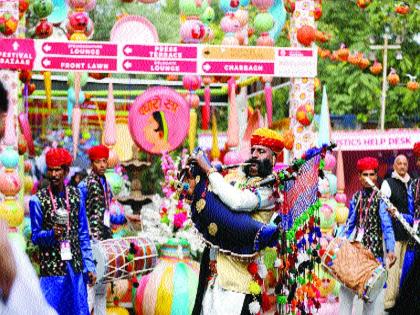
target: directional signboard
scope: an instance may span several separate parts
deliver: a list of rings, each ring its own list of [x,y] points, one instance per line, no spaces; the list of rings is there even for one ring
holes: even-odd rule
[[[263,47],[186,45],[166,44],[154,44],[144,45],[125,43],[93,42],[62,42],[43,40],[21,39],[0,39],[0,69],[22,69],[44,71],[81,71],[109,73],[115,72],[126,73],[186,74],[234,76],[241,75],[250,75],[284,77],[315,77],[317,72],[317,55],[315,50],[308,48],[287,48]]]

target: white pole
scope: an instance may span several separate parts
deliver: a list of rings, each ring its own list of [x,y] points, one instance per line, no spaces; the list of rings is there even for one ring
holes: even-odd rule
[[[387,62],[388,42],[388,38],[387,33],[384,37],[384,44],[383,49],[384,47],[383,64],[383,82],[382,86],[381,107],[381,114],[380,121],[381,131],[384,131],[385,127],[385,116],[386,98],[386,94],[388,86],[387,79]]]

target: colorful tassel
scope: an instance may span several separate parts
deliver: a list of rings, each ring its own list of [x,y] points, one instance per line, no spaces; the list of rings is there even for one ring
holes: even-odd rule
[[[213,111],[212,115],[211,120],[212,118],[212,139],[211,158],[214,159],[218,159],[220,156],[220,151],[218,145],[218,138],[217,121],[215,113]]]
[[[270,82],[265,82],[264,93],[265,93],[266,105],[267,115],[268,123],[268,127],[271,127],[272,125],[273,106],[272,103],[272,87]]]
[[[227,147],[235,147],[239,146],[239,126],[237,109],[236,102],[236,95],[235,80],[232,76],[228,83],[229,99],[229,112],[228,119],[227,142]]]
[[[196,136],[197,132],[197,113],[195,109],[190,109],[190,123],[188,137],[189,146],[189,150],[190,154],[194,151],[195,145]]]
[[[44,71],[43,73],[44,79],[45,93],[48,111],[50,112],[51,110],[51,103],[52,105],[51,96],[52,85],[51,76],[51,72],[47,71]]]
[[[207,130],[209,129],[210,113],[210,95],[211,97],[210,91],[210,87],[207,85],[206,84],[204,91],[204,107],[203,105],[201,109],[202,113],[202,128],[203,130]]]
[[[72,124],[73,144],[73,158],[76,159],[77,155],[79,140],[80,129],[81,115],[81,110],[79,106],[75,106],[73,109],[72,118]]]
[[[104,145],[111,147],[115,145],[116,143],[116,124],[115,107],[113,93],[113,83],[109,81],[108,91],[108,95],[106,112],[106,116],[104,130]]]

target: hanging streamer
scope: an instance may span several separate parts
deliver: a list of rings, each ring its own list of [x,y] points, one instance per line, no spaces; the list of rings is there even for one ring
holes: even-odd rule
[[[52,111],[51,110],[51,95],[52,85],[51,76],[51,72],[47,71],[44,71],[43,74],[44,79],[45,93],[47,104],[48,112]]]
[[[197,114],[196,110],[192,108],[191,110],[190,108],[190,125],[188,135],[189,149],[190,155],[194,150],[195,146],[195,142],[197,131]]]
[[[268,127],[270,128],[272,124],[273,107],[272,102],[272,89],[271,82],[266,80],[264,90],[266,102],[266,106],[268,123]]]
[[[233,77],[228,81],[229,103],[228,127],[227,134],[227,143],[228,147],[237,147],[239,144],[239,129],[238,116],[236,102],[236,83]]]
[[[215,160],[219,158],[220,156],[220,151],[218,145],[218,139],[217,122],[216,115],[214,111],[213,110],[211,119],[212,127],[212,143],[211,154],[211,158]]]
[[[202,128],[203,130],[207,130],[209,129],[210,113],[210,97],[211,99],[210,89],[209,85],[206,85],[204,91],[204,107],[203,105],[201,109],[202,119]]]

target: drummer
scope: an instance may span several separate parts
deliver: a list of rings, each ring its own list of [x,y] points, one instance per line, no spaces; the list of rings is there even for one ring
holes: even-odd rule
[[[80,191],[81,205],[86,211],[88,219],[91,237],[92,241],[101,241],[107,239],[112,238],[111,224],[122,224],[126,223],[126,218],[123,214],[117,215],[118,214],[110,215],[110,205],[112,198],[112,194],[110,186],[105,177],[105,172],[108,167],[109,149],[103,145],[99,145],[91,148],[88,152],[89,157],[91,161],[92,171],[78,186]],[[89,306],[91,311],[94,305],[95,310],[94,314],[99,315],[106,314],[106,285],[98,282],[95,287],[89,290]],[[135,219],[134,216],[130,216],[130,220]]]
[[[386,206],[376,193],[364,179],[369,177],[376,185],[377,181],[378,160],[371,157],[365,157],[357,161],[357,168],[362,189],[356,192],[351,199],[348,218],[346,223],[345,232],[346,237],[362,243],[365,248],[369,249],[372,253],[380,262],[384,263],[384,258],[383,241],[385,241],[386,255],[386,265],[391,266],[395,263],[396,257],[394,253],[395,240],[391,218],[386,210]],[[355,293],[354,293],[342,285],[340,289],[340,293],[339,297],[340,303],[340,315],[351,315]],[[363,311],[364,315],[381,313],[380,307],[383,307],[383,292],[381,292],[373,303],[364,302]]]

